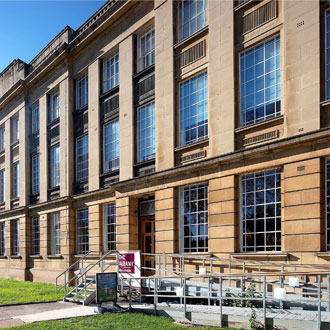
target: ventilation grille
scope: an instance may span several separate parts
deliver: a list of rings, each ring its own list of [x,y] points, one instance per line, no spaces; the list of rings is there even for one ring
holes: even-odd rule
[[[262,142],[279,137],[279,130],[276,130],[269,132],[255,136],[248,138],[244,139],[243,141],[243,145],[245,146],[253,144]]]
[[[273,19],[276,18],[276,0],[273,0],[268,2],[254,11],[250,13],[243,17],[243,33],[246,33],[252,30]]]
[[[206,157],[206,151],[204,150],[202,151],[188,155],[184,156],[181,156],[181,161],[182,163],[191,161],[202,158]]]
[[[205,39],[197,44],[188,49],[182,53],[180,55],[180,68],[182,68],[192,63],[205,56],[206,54],[206,44]]]
[[[88,111],[83,111],[85,112],[80,112],[74,115],[74,122],[75,134],[76,136],[82,133],[88,129]]]
[[[142,168],[138,170],[138,176],[143,176],[148,175],[154,173],[155,173],[155,168],[153,165],[152,167],[146,168]]]
[[[103,106],[104,118],[107,118],[111,116],[116,112],[119,107],[119,95],[117,94],[107,99],[103,102]]]
[[[154,90],[155,86],[155,76],[153,73],[152,75],[143,80],[138,83],[138,96],[141,96],[153,90]]]

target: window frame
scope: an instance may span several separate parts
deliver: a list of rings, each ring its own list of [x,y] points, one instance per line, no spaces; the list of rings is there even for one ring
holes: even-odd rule
[[[113,52],[103,59],[102,63],[102,93],[105,93],[119,86],[119,50]],[[111,74],[112,69],[111,71],[112,66],[111,62],[113,59],[113,74]],[[113,80],[113,84],[111,84],[112,78]],[[108,75],[105,73],[109,73]]]
[[[150,24],[152,25],[147,26],[142,32],[137,35],[136,66],[136,72],[138,73],[142,72],[150,67],[155,64],[155,28],[154,24]],[[142,50],[141,44],[141,40],[146,37],[146,36],[151,33],[150,42],[151,44],[150,51],[144,53],[144,55],[141,54]],[[146,63],[146,59],[148,59],[149,57],[150,56],[150,64]],[[147,41],[144,42],[147,43]]]
[[[83,255],[88,253],[89,251],[89,211],[88,207],[84,208],[83,208],[76,210],[76,243],[77,255]],[[80,222],[85,221],[86,223],[86,217],[85,220],[84,220],[78,217],[81,213],[86,212],[87,216],[87,225],[83,226],[79,226]],[[83,234],[80,234],[80,231],[86,230],[87,228],[87,233]],[[80,247],[82,246],[83,248]]]
[[[178,42],[181,42],[187,39],[202,30],[206,27],[208,26],[208,0],[200,0],[203,2],[203,11],[198,14],[197,13],[197,7],[196,10],[196,15],[192,17],[191,18],[189,13],[189,19],[185,24],[181,23],[183,20],[182,18],[184,11],[182,8],[183,4],[183,3],[188,0],[179,0],[177,4],[177,38]],[[204,17],[204,24],[198,30],[197,25],[197,20],[198,16],[202,16],[203,15]],[[196,31],[192,32],[190,32],[190,22],[194,19],[196,19]],[[188,24],[189,31],[187,36],[183,36],[183,25]],[[196,2],[201,1],[197,0]],[[190,11],[190,6],[189,9]]]
[[[31,119],[31,135],[37,134],[39,133],[40,125],[40,119],[39,102],[37,102],[33,104],[30,109]]]
[[[49,94],[49,100],[48,107],[49,105],[48,112],[48,123],[51,123],[60,118],[60,90],[58,89]],[[55,95],[58,98],[57,107],[53,104],[55,104],[54,99]]]
[[[240,253],[278,253],[282,251],[282,200],[281,196],[282,190],[282,185],[281,168],[277,167],[255,172],[244,174],[240,176]],[[260,177],[263,173],[264,183],[264,189],[255,189],[251,192],[243,192],[243,177],[253,176],[254,184],[254,189],[257,185],[255,179]],[[244,205],[243,194],[254,193],[254,204],[247,205],[254,208],[254,217],[250,219],[243,219],[244,211]],[[253,221],[255,230],[250,232],[253,240],[253,245],[244,244],[244,234],[247,235],[244,231],[244,221]],[[267,188],[266,173],[272,172],[274,170],[275,182],[275,186],[272,188]],[[275,241],[274,250],[267,250],[267,233],[274,233]],[[257,250],[258,245],[256,243],[258,233],[263,234],[264,236],[264,250]],[[267,203],[266,199],[267,194],[267,190],[274,190],[274,199],[273,203]],[[267,205],[271,205],[274,204],[274,216],[267,217],[266,213],[267,211]],[[267,219],[271,219],[274,218],[274,230],[266,230]],[[262,192],[264,195],[264,203],[256,203],[257,198],[256,196],[256,192]],[[256,209],[259,204],[263,209],[264,217],[256,217],[257,213]],[[257,219],[264,222],[263,225],[264,231],[257,231]],[[276,184],[276,175],[279,175],[279,188]],[[278,217],[279,218],[280,230],[276,230]],[[277,235],[279,232],[280,244],[277,244]],[[277,203],[280,209],[279,211],[280,215],[277,215]],[[253,248],[253,250],[247,251],[248,247]],[[279,195],[279,201],[275,199]],[[279,250],[275,248],[279,246]],[[279,190],[279,193],[276,191]]]
[[[155,100],[152,100],[136,108],[136,155],[137,163],[142,163],[153,160],[156,158],[156,122],[155,124],[156,116],[156,107]],[[151,127],[152,134],[145,137],[145,140],[151,138],[153,143],[152,144],[147,146],[145,144],[145,148],[141,148],[142,144],[142,140],[140,137],[140,133],[142,136],[142,131],[140,128],[140,111],[144,109],[148,109],[146,108],[151,105],[153,104],[152,115],[152,125],[147,127],[148,128],[143,128],[144,131],[149,131]],[[142,158],[140,154],[141,150],[146,150],[151,148],[154,152],[143,157]],[[150,118],[150,116],[148,117],[144,117],[146,118]]]
[[[0,222],[0,256],[5,256],[6,254],[6,230],[5,221],[1,221],[3,222]]]
[[[54,212],[56,213],[51,213],[50,217],[51,225],[51,242],[50,251],[51,255],[61,255],[61,229],[60,216],[60,212]]]
[[[198,73],[182,81],[178,84],[179,112],[179,144],[181,147],[200,142],[208,139],[209,135],[208,120],[209,115],[208,112],[208,105],[209,99],[208,101],[209,96],[208,92],[209,88],[208,83],[208,71],[204,70],[204,71]],[[197,136],[199,127],[207,127],[203,129],[207,131],[207,134],[197,138],[187,141],[183,139],[186,131],[181,126],[184,121],[181,117],[184,117],[184,110],[187,109],[191,110],[194,106],[197,108],[197,105],[203,103],[204,113],[203,111],[204,122],[206,116],[206,122],[202,125],[198,125],[193,128],[197,128]],[[181,86],[189,82],[202,76],[204,74],[204,95],[206,91],[207,98],[205,98],[205,94],[203,100],[199,102],[197,101],[193,104],[189,104],[189,106],[182,109],[181,106]],[[189,100],[192,94],[198,94],[200,90],[195,90],[194,93],[189,93]],[[199,113],[196,113],[196,116],[189,116],[189,118],[198,117]],[[206,112],[205,110],[206,107]]]
[[[20,254],[20,241],[19,237],[20,231],[20,220],[18,219],[14,220],[13,219],[11,224],[12,226],[11,230],[12,240],[11,251],[11,255],[15,256],[19,256]]]
[[[120,166],[120,156],[119,141],[120,133],[119,128],[119,118],[116,118],[112,120],[103,124],[103,173],[109,173],[118,170]],[[112,125],[114,124],[118,125],[115,129],[117,134],[116,139],[112,140],[107,145],[106,142],[106,130],[108,126]],[[118,155],[116,155],[116,157],[106,160],[106,154],[107,156],[106,148],[108,145],[111,146],[115,145],[115,148],[110,149],[115,151],[116,153],[117,145],[118,143]],[[118,164],[111,167],[107,166],[107,162],[113,162],[118,163]],[[111,155],[112,151],[110,151]]]
[[[58,145],[51,146],[49,149],[49,185],[51,189],[55,188],[60,186],[60,144],[56,144]],[[59,156],[57,160],[57,157],[54,156]],[[58,149],[58,153],[56,152]],[[55,153],[56,155],[53,154]]]
[[[239,114],[239,127],[243,128],[251,126],[271,120],[277,118],[282,115],[283,111],[282,92],[281,80],[282,80],[281,68],[282,64],[281,57],[281,33],[276,34],[243,50],[238,54],[239,70],[239,98],[238,102]],[[257,91],[255,85],[254,88],[253,96],[254,98],[254,106],[250,108],[246,106],[242,110],[242,97],[252,94],[246,94],[242,96],[242,84],[248,85],[247,84],[248,81],[244,79],[244,84],[242,81],[242,55],[247,53],[258,48],[262,46],[264,47],[264,54],[263,52],[264,59],[257,64],[263,63],[264,69],[263,74],[257,77],[255,73],[255,67],[258,65],[254,63],[250,68],[253,68],[254,75],[252,81],[263,78],[263,88]],[[267,60],[265,56],[266,46],[270,41],[274,41],[275,48],[274,49],[274,55],[268,59],[274,58],[275,64],[275,69],[271,71],[267,71],[267,74],[265,68]],[[267,88],[271,88],[272,86],[266,87],[266,81],[265,83],[266,76],[274,72],[275,80],[274,88],[275,90],[275,97],[272,103],[270,101],[266,101],[266,96],[265,96]],[[264,101],[259,106],[263,105],[264,115],[257,119],[257,108],[256,101],[257,93],[263,91]],[[242,113],[246,113],[249,109],[254,111],[254,116],[252,122],[244,120]],[[274,113],[267,115],[267,105],[274,103]],[[279,41],[279,52],[280,53],[276,54],[277,50],[276,44],[278,39]],[[279,59],[279,68],[276,67],[276,59],[277,55]],[[281,97],[277,98],[277,85],[280,89],[279,95]],[[279,71],[279,83],[277,83],[277,71]],[[279,112],[277,109],[277,104],[279,101]],[[245,67],[243,71],[247,71]]]
[[[20,187],[19,180],[20,174],[19,161],[13,163],[13,197],[14,199],[19,198],[20,194],[19,189],[20,191]]]
[[[5,173],[6,173],[5,168],[2,168],[0,171],[0,203],[5,203],[6,199],[6,183],[5,178],[6,180]]]
[[[104,204],[103,211],[103,221],[104,231],[103,229],[104,237],[104,251],[112,251],[110,250],[116,251],[117,235],[116,228],[117,230],[116,213],[116,204],[117,203],[113,202],[111,203]],[[109,236],[113,238],[113,239],[108,240]],[[109,215],[109,211],[114,212],[110,214]],[[114,231],[112,230],[113,228],[114,226]]]
[[[40,155],[38,154],[36,154],[31,157],[31,189],[32,195],[38,195],[40,192]],[[34,166],[34,162],[36,159],[38,160],[37,165],[37,167]]]
[[[32,255],[40,255],[40,217],[38,216],[36,216],[32,218]]]
[[[81,76],[75,80],[75,109],[78,110],[88,105],[88,73],[85,73],[85,74]]]
[[[5,127],[4,125],[0,127],[0,153],[4,151],[5,149]]]
[[[17,115],[13,117],[11,123],[12,132],[11,137],[11,143],[13,144],[19,141],[19,116]]]
[[[80,182],[87,181],[89,177],[89,142],[88,133],[76,137],[76,140],[75,138],[76,143],[75,166],[75,174],[76,182]],[[87,175],[82,177],[78,177],[78,164],[82,163],[80,162],[78,162],[78,141],[86,138],[87,140],[87,171]],[[83,172],[86,168],[85,168],[80,171],[81,172]],[[85,155],[86,155],[86,154],[82,154]],[[86,161],[85,162],[86,164]]]
[[[209,224],[209,212],[208,208],[209,204],[208,199],[209,199],[208,184],[207,182],[202,182],[185,186],[179,187],[179,247],[180,253],[208,253],[209,232],[208,228]],[[191,212],[188,214],[195,214],[199,217],[203,211],[204,216],[204,222],[200,224],[198,220],[193,224],[198,231],[198,235],[193,235],[187,236],[184,231],[187,226],[184,222],[184,218],[188,213],[184,213],[184,204],[185,202],[184,197],[185,189],[189,189],[191,192],[191,188],[197,189],[196,196],[198,198],[194,200],[197,202],[197,207],[195,212]],[[196,251],[193,251],[191,246],[185,247],[185,239],[189,238],[191,243],[193,237],[204,237],[204,245],[199,246],[199,242],[197,239],[196,246]],[[205,190],[206,192],[206,198],[200,199],[198,197],[198,189],[203,187],[204,191],[204,198],[205,196]],[[202,211],[198,211],[199,201],[204,201],[204,210]],[[199,225],[204,226],[204,235],[199,235]],[[192,199],[187,202],[192,204]],[[206,200],[206,206],[205,204]]]

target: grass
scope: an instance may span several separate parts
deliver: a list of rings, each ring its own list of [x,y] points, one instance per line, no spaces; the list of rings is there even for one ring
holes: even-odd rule
[[[63,291],[56,293],[56,289],[55,285],[40,283],[24,281],[19,281],[3,279],[0,279],[0,304],[8,304],[21,303],[36,302],[49,301],[62,300],[64,293]]]
[[[21,330],[25,329],[34,330],[79,330],[147,330],[159,330],[163,329],[170,330],[177,330],[192,329],[192,327],[184,326],[173,323],[173,322],[170,318],[161,316],[153,316],[140,313],[110,313],[108,314],[98,315],[87,317],[82,317],[53,321],[45,321],[29,324],[22,326],[6,328],[8,330]],[[208,327],[193,327],[194,330],[212,330],[220,328]]]

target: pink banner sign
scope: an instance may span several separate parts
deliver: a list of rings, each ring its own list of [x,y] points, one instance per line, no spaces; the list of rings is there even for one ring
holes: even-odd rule
[[[135,273],[134,260],[134,253],[124,253],[119,255],[118,263],[119,267],[119,273],[128,273],[133,274]]]

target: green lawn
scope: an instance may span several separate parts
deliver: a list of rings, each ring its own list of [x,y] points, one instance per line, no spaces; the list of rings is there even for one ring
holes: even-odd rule
[[[192,329],[192,327],[190,327],[174,324],[170,318],[164,317],[159,317],[147,315],[140,313],[115,313],[111,314],[96,315],[89,317],[83,317],[54,321],[45,321],[36,323],[28,324],[24,326],[14,327],[3,329],[12,329],[21,330],[25,329],[38,330],[76,330],[107,330],[111,329],[118,330],[160,330],[164,329],[169,330],[177,330]],[[194,327],[193,329],[196,330],[218,329],[220,328],[208,327]]]
[[[63,291],[57,294],[56,291],[55,285],[39,283],[24,281],[19,281],[3,279],[0,279],[0,304],[24,303],[31,302],[62,300],[64,293]]]

